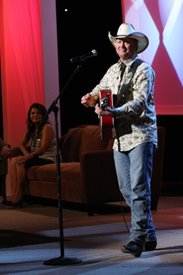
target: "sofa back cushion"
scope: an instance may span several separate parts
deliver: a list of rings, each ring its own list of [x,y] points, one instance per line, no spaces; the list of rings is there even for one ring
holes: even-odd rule
[[[80,155],[87,152],[91,151],[102,150],[106,148],[108,141],[102,140],[101,137],[100,130],[100,126],[98,125],[81,125],[77,127],[69,129],[65,136],[64,135],[64,140],[62,144],[61,153],[61,157],[63,162],[76,162],[80,161]]]
[[[85,125],[83,129],[82,140],[80,150],[80,154],[82,153],[86,153],[91,151],[102,150],[106,149],[106,148],[108,141],[109,140],[102,140],[101,137],[100,126],[98,125]]]
[[[61,148],[61,160],[64,162],[78,162],[80,159],[80,146],[82,138],[82,129],[80,128],[72,128],[68,130],[69,131],[65,134],[64,139]]]

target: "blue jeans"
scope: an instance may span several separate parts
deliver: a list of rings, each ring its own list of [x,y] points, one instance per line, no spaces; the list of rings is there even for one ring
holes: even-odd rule
[[[140,245],[144,245],[145,240],[153,239],[156,237],[155,233],[155,229],[152,218],[151,207],[151,182],[153,159],[153,151],[154,147],[153,143],[147,142],[149,143],[144,143],[127,152],[114,151],[114,159],[120,192],[121,192],[126,202],[130,208],[131,212],[131,227],[130,232],[129,241],[134,241],[140,244]]]

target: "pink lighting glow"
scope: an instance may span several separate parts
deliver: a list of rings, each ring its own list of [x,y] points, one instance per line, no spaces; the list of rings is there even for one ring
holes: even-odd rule
[[[183,0],[176,1],[170,0],[162,0],[152,1],[150,0],[144,1],[122,0],[122,7],[123,21],[129,22],[133,24],[137,30],[144,32],[149,38],[150,44],[146,51],[140,56],[152,65],[156,73],[155,97],[157,114],[162,115],[183,115],[183,65],[181,55],[182,57],[182,44],[181,39],[183,19]]]

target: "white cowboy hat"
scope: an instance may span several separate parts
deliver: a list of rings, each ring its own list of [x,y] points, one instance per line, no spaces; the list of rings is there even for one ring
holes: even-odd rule
[[[137,40],[138,42],[138,44],[137,53],[141,53],[143,51],[147,48],[149,44],[149,40],[145,34],[136,31],[132,24],[126,23],[122,23],[118,29],[117,34],[116,36],[112,36],[110,32],[108,32],[108,36],[112,44],[114,44],[115,40],[119,38],[119,39],[126,38],[132,38]]]

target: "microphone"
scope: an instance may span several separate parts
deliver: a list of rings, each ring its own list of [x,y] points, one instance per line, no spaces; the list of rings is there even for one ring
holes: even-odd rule
[[[70,59],[70,63],[81,62],[82,62],[89,58],[97,56],[98,53],[97,53],[96,49],[95,49],[91,50],[91,51],[80,56],[76,57]]]

